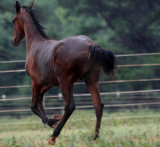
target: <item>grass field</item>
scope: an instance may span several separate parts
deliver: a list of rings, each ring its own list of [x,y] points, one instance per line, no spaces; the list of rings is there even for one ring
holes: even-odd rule
[[[160,113],[157,113],[146,110],[147,111],[131,112],[107,113],[105,112],[103,116],[102,126],[101,127],[100,137],[96,142],[92,140],[94,135],[95,123],[95,116],[93,111],[75,111],[70,119],[65,126],[57,140],[55,147],[160,147]],[[44,126],[36,116],[31,117],[18,119],[8,118],[0,118],[0,147],[46,147],[48,139],[52,133],[53,129]],[[30,124],[15,124],[19,122],[30,122]],[[127,116],[132,118],[125,117]]]

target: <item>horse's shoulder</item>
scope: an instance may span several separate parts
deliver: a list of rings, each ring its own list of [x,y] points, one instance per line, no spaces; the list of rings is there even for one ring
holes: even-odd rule
[[[32,74],[31,73],[31,71],[34,65],[34,58],[31,56],[27,56],[25,65],[25,69],[28,75]]]

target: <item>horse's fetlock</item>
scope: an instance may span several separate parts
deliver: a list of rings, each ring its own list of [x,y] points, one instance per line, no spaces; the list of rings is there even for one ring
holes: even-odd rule
[[[101,107],[104,108],[104,103],[101,103]]]

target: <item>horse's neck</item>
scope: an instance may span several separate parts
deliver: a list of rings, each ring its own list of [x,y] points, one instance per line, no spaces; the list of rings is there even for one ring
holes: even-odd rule
[[[39,41],[45,40],[44,37],[40,34],[35,25],[32,21],[31,23],[27,23],[24,25],[24,29],[26,41],[26,49],[27,55],[28,55],[31,49],[32,44]]]

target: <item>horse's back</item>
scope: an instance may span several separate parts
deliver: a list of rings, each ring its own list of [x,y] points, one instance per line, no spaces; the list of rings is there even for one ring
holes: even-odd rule
[[[80,58],[85,58],[83,57],[88,55],[89,46],[90,47],[91,45],[95,45],[95,44],[91,39],[86,36],[82,35],[78,35],[80,36],[74,36],[68,37],[60,41],[59,49],[57,50],[57,54],[62,57],[63,56],[64,58],[63,59],[67,61],[65,62],[75,62],[72,60],[76,60]]]
[[[88,37],[83,35],[77,35],[79,36],[74,36],[68,37],[60,41],[64,44],[67,45],[67,46],[69,50],[74,52],[78,51],[82,51],[84,50],[91,45],[96,45],[96,43]]]

